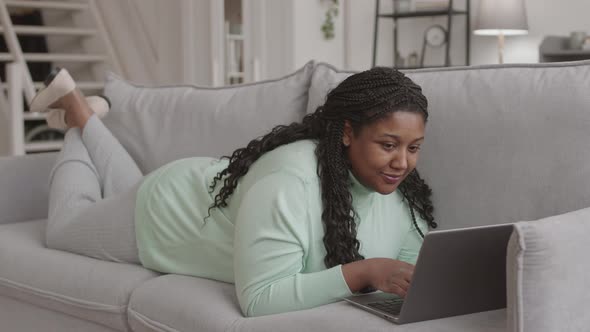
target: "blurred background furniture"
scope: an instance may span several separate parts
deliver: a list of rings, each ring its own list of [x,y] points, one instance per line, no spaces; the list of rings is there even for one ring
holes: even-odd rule
[[[539,48],[539,62],[553,62],[572,61],[590,59],[590,49],[571,49],[569,46],[570,37],[560,36],[546,36],[543,40]]]
[[[527,20],[524,0],[481,0],[474,34],[479,35],[498,36],[498,56],[499,64],[503,64],[504,36],[523,35],[528,34],[528,24]]]
[[[446,23],[444,27],[445,39],[445,45],[444,66],[451,66],[450,55],[452,44],[451,38],[452,34],[453,21],[456,16],[463,16],[466,21],[465,28],[465,65],[469,65],[470,49],[470,0],[464,0],[464,9],[455,9],[453,0],[412,1],[402,0],[392,0],[394,5],[394,9],[392,13],[380,13],[380,6],[381,0],[376,0],[375,21],[373,47],[372,66],[376,65],[379,19],[393,19],[393,55],[394,53],[393,67],[410,69],[424,67],[422,60],[419,65],[405,65],[399,62],[399,36],[400,32],[399,24],[400,20],[407,20],[426,17],[446,17]],[[424,53],[419,58],[424,59]],[[404,5],[407,1],[408,5]],[[423,53],[425,48],[423,46]]]

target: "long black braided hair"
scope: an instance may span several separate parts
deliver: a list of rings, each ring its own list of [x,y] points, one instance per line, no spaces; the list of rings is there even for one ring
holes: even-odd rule
[[[384,117],[392,112],[401,110],[422,113],[425,123],[428,117],[427,100],[420,87],[402,73],[394,69],[382,67],[375,68],[350,76],[329,92],[326,102],[313,113],[305,116],[301,122],[278,126],[272,129],[270,133],[249,142],[246,147],[235,150],[231,156],[225,157],[229,159],[229,165],[215,177],[210,188],[212,192],[219,181],[223,181],[223,185],[210,208],[226,207],[228,200],[238,185],[240,178],[246,174],[253,163],[264,154],[280,146],[304,139],[315,139],[318,143],[315,153],[317,157],[323,207],[322,217],[325,233],[323,240],[327,253],[323,261],[327,268],[363,259],[365,258],[359,253],[360,243],[356,237],[355,211],[353,209],[348,172],[350,168],[342,141],[345,120],[350,121],[354,132],[358,132],[361,127]],[[431,200],[431,190],[414,168],[398,188],[409,205],[414,226],[421,237],[425,237],[416,221],[414,210],[418,211],[421,218],[432,228],[438,227],[433,218],[433,206]]]

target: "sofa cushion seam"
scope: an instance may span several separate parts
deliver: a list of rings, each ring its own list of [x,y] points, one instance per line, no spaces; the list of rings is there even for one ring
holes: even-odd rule
[[[234,331],[239,322],[243,320],[243,317],[239,317],[235,319],[234,320],[224,331],[228,332],[229,331]]]
[[[0,277],[0,286],[3,286],[19,290],[29,294],[52,300],[60,302],[64,304],[70,305],[86,309],[115,313],[124,313],[127,305],[121,306],[100,303],[81,300],[47,291],[46,291],[19,283]]]
[[[156,328],[161,330],[159,331],[174,332],[179,332],[179,330],[173,328],[165,324],[155,320],[151,319],[148,317],[134,310],[130,307],[128,307],[127,310],[131,315],[128,314],[128,317],[132,316],[134,317],[143,324],[144,324],[152,328]]]
[[[517,286],[515,290],[516,302],[516,308],[517,312],[516,319],[517,331],[523,331],[524,326],[524,322],[523,315],[524,315],[523,308],[523,274],[524,273],[523,262],[524,255],[526,248],[526,241],[525,236],[526,230],[523,230],[523,228],[528,226],[523,223],[516,223],[514,226],[514,230],[517,235],[518,242],[518,252],[516,256],[517,270],[516,276],[517,280]]]

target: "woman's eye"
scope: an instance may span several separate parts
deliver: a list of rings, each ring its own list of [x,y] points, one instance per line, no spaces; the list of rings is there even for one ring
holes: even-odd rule
[[[420,146],[412,146],[409,148],[410,152],[415,153],[419,151],[420,150]]]
[[[384,149],[389,150],[391,150],[395,148],[395,144],[391,143],[383,143],[382,145]]]

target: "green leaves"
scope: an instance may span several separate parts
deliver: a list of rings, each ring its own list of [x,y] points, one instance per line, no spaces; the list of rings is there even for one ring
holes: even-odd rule
[[[324,39],[329,40],[333,39],[335,37],[334,24],[334,18],[338,16],[339,12],[339,0],[329,0],[329,5],[325,15],[325,20],[321,27],[321,31],[322,31],[324,35]]]

